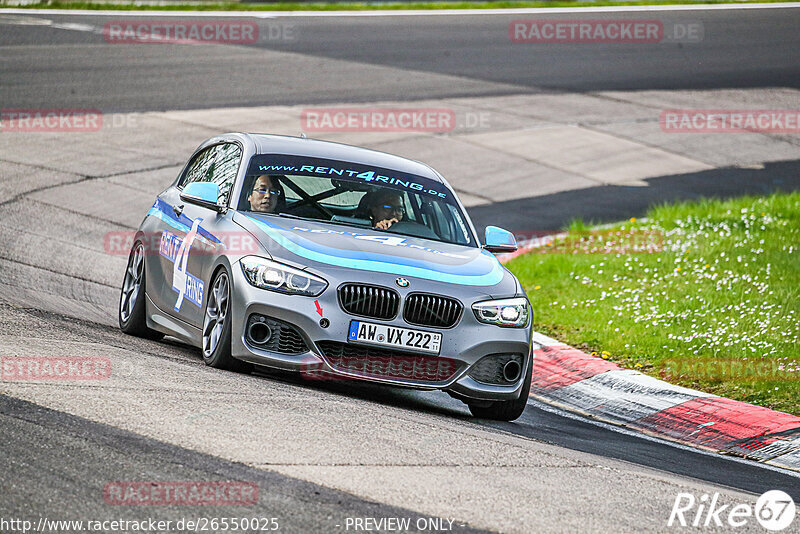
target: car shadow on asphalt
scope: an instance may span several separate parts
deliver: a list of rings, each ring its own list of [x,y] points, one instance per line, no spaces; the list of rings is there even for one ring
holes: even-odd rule
[[[302,388],[311,388],[333,394],[424,414],[439,415],[465,423],[472,423],[488,430],[633,464],[660,472],[670,473],[757,494],[776,488],[787,492],[800,500],[800,478],[797,474],[774,469],[768,469],[757,463],[733,459],[629,432],[619,430],[577,415],[565,413],[535,401],[530,401],[523,415],[513,423],[472,418],[465,405],[441,392],[418,391],[372,384],[356,380],[308,380],[297,374],[258,368],[254,373],[254,378],[276,380]]]
[[[363,400],[382,405],[457,418],[470,419],[471,416],[465,404],[451,397],[445,393],[437,391],[420,391],[404,388],[372,383],[355,379],[328,378],[322,379],[304,377],[299,373],[294,373],[258,367],[252,375],[264,379],[276,380],[299,387],[323,391],[337,395]]]
[[[481,237],[487,225],[500,226],[516,233],[526,234],[533,232],[545,233],[564,229],[573,219],[580,219],[587,223],[607,223],[626,220],[632,217],[642,217],[651,206],[667,202],[708,198],[724,199],[751,194],[761,195],[781,191],[787,192],[800,190],[800,159],[763,164],[763,168],[742,168],[732,167],[646,179],[647,186],[617,185],[605,185],[538,196],[534,196],[468,208],[468,212]]]

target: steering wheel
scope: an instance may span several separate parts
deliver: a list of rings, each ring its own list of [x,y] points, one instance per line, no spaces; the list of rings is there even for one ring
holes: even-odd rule
[[[309,205],[326,216],[330,219],[334,217],[335,214],[314,200],[310,197],[308,198],[299,200],[299,201],[287,207],[284,211],[290,213],[296,209],[305,205]]]
[[[426,226],[414,221],[402,220],[393,224],[385,231],[397,233],[402,233],[408,236],[413,237],[437,239],[441,239],[433,230]],[[374,226],[373,229],[377,229]]]

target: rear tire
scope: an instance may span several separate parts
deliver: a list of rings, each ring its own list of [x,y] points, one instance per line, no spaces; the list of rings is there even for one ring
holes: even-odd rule
[[[253,369],[252,364],[233,358],[231,354],[231,332],[232,328],[231,297],[231,289],[230,278],[226,270],[222,267],[212,280],[211,289],[208,295],[204,316],[202,335],[202,354],[205,364],[211,367],[249,374]]]
[[[520,417],[524,412],[530,392],[532,376],[532,359],[529,357],[529,367],[526,378],[523,384],[522,390],[518,399],[502,401],[495,401],[487,405],[483,403],[468,403],[469,409],[473,416],[477,418],[504,421],[513,421]]]
[[[122,286],[118,311],[118,318],[120,329],[127,334],[153,340],[159,340],[165,335],[149,328],[146,323],[145,272],[144,247],[141,242],[136,242],[131,250]]]

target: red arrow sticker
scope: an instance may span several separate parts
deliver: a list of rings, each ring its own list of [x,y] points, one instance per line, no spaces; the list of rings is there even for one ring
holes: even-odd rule
[[[323,315],[323,311],[321,306],[320,305],[318,300],[315,300],[314,302],[316,306],[316,310],[318,314],[322,317]]]

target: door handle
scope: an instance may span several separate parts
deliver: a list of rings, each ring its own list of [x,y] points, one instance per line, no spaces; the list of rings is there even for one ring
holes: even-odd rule
[[[176,205],[172,207],[174,213],[178,216],[180,216],[181,215],[184,208],[184,205],[182,204],[180,205]]]

